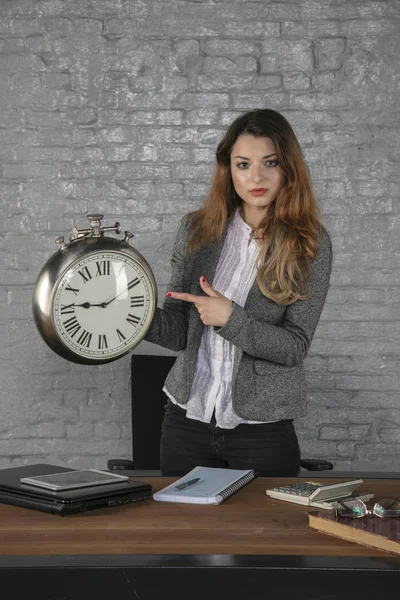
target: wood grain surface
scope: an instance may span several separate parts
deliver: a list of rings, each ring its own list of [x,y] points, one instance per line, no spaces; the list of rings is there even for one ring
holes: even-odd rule
[[[157,502],[152,499],[120,507],[101,509],[77,515],[62,517],[0,503],[0,555],[119,554],[213,554],[361,556],[384,556],[384,552],[337,539],[310,529],[307,514],[310,508],[270,498],[265,493],[266,489],[287,483],[298,483],[298,479],[279,479],[259,478],[220,505],[197,505]],[[365,480],[361,490],[375,493],[376,499],[400,496],[400,480]],[[174,478],[147,478],[141,477],[136,480],[149,482],[153,487],[153,493],[173,482]],[[336,482],[343,480],[324,478],[323,483]],[[310,479],[317,479],[315,473]]]

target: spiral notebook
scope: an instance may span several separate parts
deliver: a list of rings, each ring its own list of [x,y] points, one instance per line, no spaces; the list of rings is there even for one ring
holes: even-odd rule
[[[228,498],[257,477],[257,472],[253,470],[237,470],[231,469],[202,467],[198,466],[181,478],[170,485],[157,492],[153,496],[153,500],[162,501],[201,504],[220,504]]]

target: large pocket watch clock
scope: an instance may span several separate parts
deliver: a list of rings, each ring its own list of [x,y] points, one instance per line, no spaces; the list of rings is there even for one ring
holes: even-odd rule
[[[104,228],[101,223],[103,215],[88,215],[90,229],[80,230],[73,226],[69,243],[65,243],[63,235],[56,239],[60,247],[49,259],[43,267],[36,282],[33,294],[33,314],[36,325],[41,335],[50,348],[65,359],[82,364],[100,364],[114,361],[132,350],[144,337],[152,321],[157,303],[157,287],[151,268],[142,255],[130,245],[129,240],[134,236],[126,230],[124,240],[103,235],[108,231],[121,232],[120,223]]]

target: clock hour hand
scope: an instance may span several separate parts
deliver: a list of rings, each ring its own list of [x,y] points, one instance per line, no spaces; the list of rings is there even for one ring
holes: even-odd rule
[[[105,308],[107,305],[108,304],[104,302],[100,304],[92,304],[88,302],[84,302],[86,303],[78,304],[73,305],[77,307],[82,307],[86,309],[93,307],[100,307]]]

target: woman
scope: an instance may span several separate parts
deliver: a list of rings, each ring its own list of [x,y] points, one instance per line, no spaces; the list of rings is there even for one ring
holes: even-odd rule
[[[182,219],[173,249],[171,278],[163,308],[157,310],[145,339],[180,352],[165,382],[164,391],[168,397],[161,437],[161,469],[164,474],[182,475],[198,465],[242,469],[257,469],[263,476],[295,476],[300,469],[300,450],[292,419],[305,415],[305,383],[303,362],[308,350],[326,298],[331,270],[331,245],[329,237],[319,220],[309,174],[299,143],[289,123],[280,113],[267,109],[257,109],[239,116],[229,127],[216,152],[217,164],[211,188],[203,206]]]

